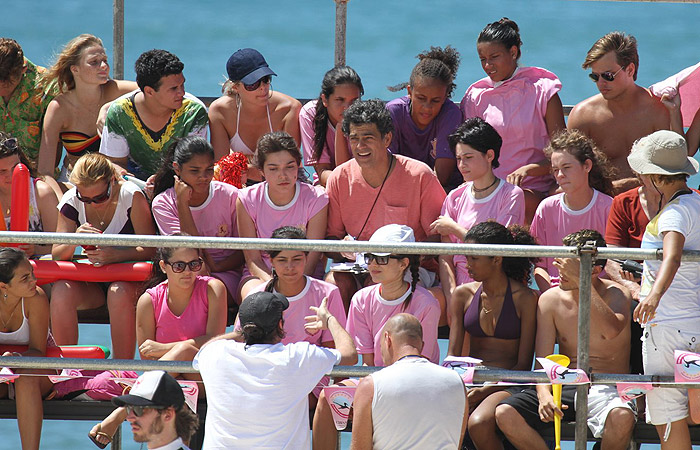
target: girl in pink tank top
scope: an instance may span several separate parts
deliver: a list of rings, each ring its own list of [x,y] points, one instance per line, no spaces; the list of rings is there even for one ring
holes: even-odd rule
[[[220,280],[205,275],[207,268],[198,249],[186,248],[159,248],[153,268],[153,275],[149,283],[151,287],[138,299],[136,315],[137,328],[136,333],[141,359],[191,361],[201,346],[213,337],[225,333],[227,314],[226,287]],[[127,417],[126,408],[120,407],[90,431],[89,435],[105,444]],[[177,378],[201,381],[199,374],[183,374]]]

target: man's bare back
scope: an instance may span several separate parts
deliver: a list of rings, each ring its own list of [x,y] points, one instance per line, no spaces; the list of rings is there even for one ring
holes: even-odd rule
[[[627,290],[613,281],[601,279],[596,276],[592,281],[593,295],[591,301],[589,363],[592,371],[602,373],[629,373],[630,334],[630,308],[631,296]],[[536,355],[543,356],[552,353],[555,339],[559,344],[559,353],[569,356],[571,360],[571,367],[576,367],[577,347],[578,299],[578,290],[565,290],[557,286],[543,293],[538,304],[538,328],[536,340]]]
[[[568,119],[567,128],[572,129],[578,129],[593,139],[618,171],[617,180],[613,183],[618,193],[639,185],[632,172],[626,159],[630,152],[633,143],[638,139],[659,130],[670,128],[670,120],[668,111],[658,98],[652,95],[647,89],[636,85],[623,94],[623,98],[618,97],[607,100],[602,94],[598,94],[577,104],[571,112]]]

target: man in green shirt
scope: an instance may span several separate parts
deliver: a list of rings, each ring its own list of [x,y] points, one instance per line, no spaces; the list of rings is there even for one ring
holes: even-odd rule
[[[43,88],[39,83],[40,78],[45,69],[35,65],[25,58],[21,47],[15,40],[7,38],[0,38],[0,95],[3,99],[0,103],[0,130],[10,134],[18,139],[21,148],[30,161],[36,163],[40,146],[42,123],[44,115],[48,105],[55,95],[50,89]]]

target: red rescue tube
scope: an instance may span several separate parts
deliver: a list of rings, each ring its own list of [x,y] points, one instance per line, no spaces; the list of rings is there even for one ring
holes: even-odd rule
[[[26,166],[20,163],[16,165],[13,171],[12,182],[10,231],[28,231],[29,219],[29,191],[30,175]]]
[[[91,282],[136,281],[145,281],[151,274],[152,263],[148,262],[132,262],[111,264],[104,266],[97,267],[89,263],[84,263],[69,261],[35,260],[29,260],[34,269],[34,274],[41,284],[61,279]]]
[[[99,359],[105,359],[105,351],[103,347],[99,346],[65,346],[61,347],[46,347],[46,357],[82,358]],[[24,353],[29,347],[25,345],[0,345],[0,356],[6,352],[11,352]]]

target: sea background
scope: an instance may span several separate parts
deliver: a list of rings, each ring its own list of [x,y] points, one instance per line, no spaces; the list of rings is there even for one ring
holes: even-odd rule
[[[565,105],[572,105],[598,92],[580,66],[589,47],[604,33],[617,30],[633,34],[639,41],[640,65],[638,83],[646,87],[698,62],[700,6],[685,4],[543,0],[494,0],[486,1],[444,0],[353,0],[348,3],[347,62],[362,76],[366,98],[392,99],[398,96],[385,88],[408,80],[416,55],[431,46],[452,45],[461,52],[462,59],[453,100],[459,102],[468,85],[484,76],[476,53],[475,42],[479,32],[486,24],[506,16],[518,22],[523,42],[521,64],[544,67],[556,73],[564,84],[560,96]],[[134,80],[133,63],[142,52],[152,48],[163,48],[177,54],[185,64],[186,90],[198,96],[218,96],[224,76],[226,59],[237,49],[247,47],[259,49],[278,76],[273,79],[273,88],[298,98],[318,97],[322,75],[334,65],[334,29],[335,3],[331,0],[270,0],[255,2],[212,0],[126,1],[125,16],[125,78]],[[102,38],[112,61],[112,1],[49,0],[2,0],[0,8],[3,17],[0,36],[14,38],[21,44],[27,57],[36,64],[47,66],[68,40],[81,33],[92,33]],[[77,421],[62,422],[46,421],[43,428],[42,449],[94,449],[86,436],[93,423]],[[16,420],[0,420],[0,450],[20,449]],[[108,326],[80,325],[80,343],[109,345]],[[124,425],[124,449],[137,449],[128,427]],[[343,448],[349,448],[349,435],[345,434]],[[690,182],[696,188],[700,180],[696,175]],[[563,443],[563,449],[573,449],[573,443]],[[653,445],[643,445],[644,449],[660,448]]]

